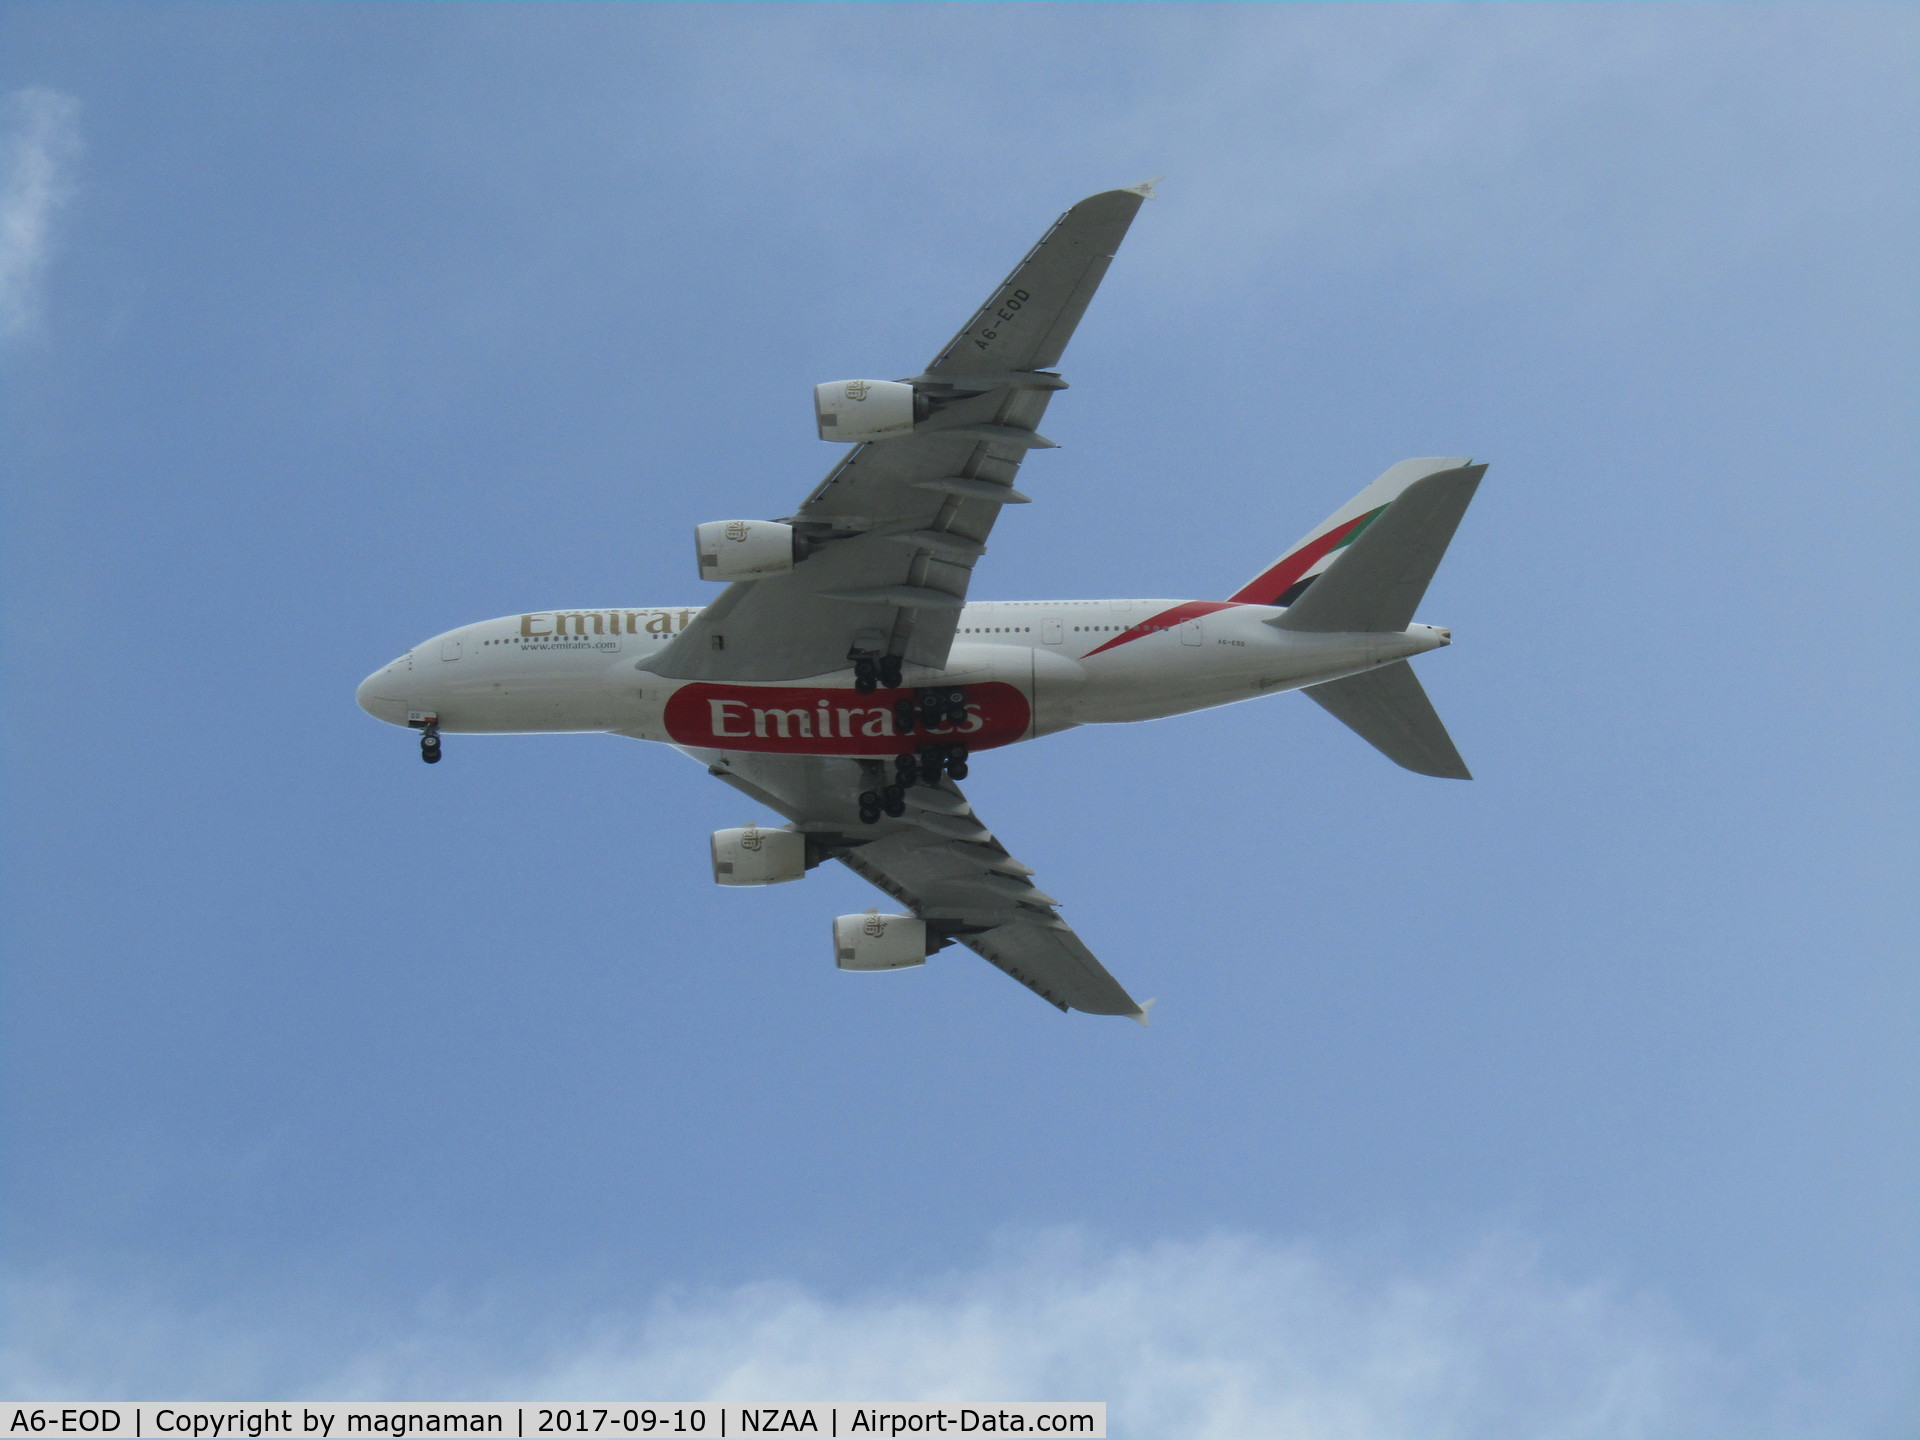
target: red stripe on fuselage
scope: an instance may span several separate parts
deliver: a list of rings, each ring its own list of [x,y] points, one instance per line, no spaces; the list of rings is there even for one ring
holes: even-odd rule
[[[1280,596],[1311,567],[1340,545],[1352,532],[1375,514],[1378,510],[1360,515],[1328,531],[1278,562],[1231,597],[1234,602],[1265,605],[1274,605]]]
[[[1087,653],[1083,658],[1087,658],[1148,634],[1175,628],[1182,623],[1236,605],[1237,601],[1188,601],[1158,614],[1134,626]]]

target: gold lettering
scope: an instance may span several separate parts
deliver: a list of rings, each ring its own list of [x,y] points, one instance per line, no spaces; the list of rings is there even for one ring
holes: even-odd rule
[[[624,612],[625,633],[630,634],[639,633],[639,618],[647,612],[628,610]]]
[[[692,611],[688,609],[683,609],[678,612],[678,629],[683,630],[687,627],[690,622],[690,618]]]
[[[649,634],[664,634],[669,633],[673,630],[672,617],[669,612],[661,611],[650,612],[645,628]]]
[[[552,632],[532,628],[535,623],[546,623],[552,618],[542,612],[541,614],[525,614],[521,617],[520,634],[523,638],[535,638],[544,636]]]
[[[598,613],[567,612],[555,615],[556,635],[574,634],[584,637],[587,633],[587,622],[592,621],[592,634],[604,634],[603,617]]]

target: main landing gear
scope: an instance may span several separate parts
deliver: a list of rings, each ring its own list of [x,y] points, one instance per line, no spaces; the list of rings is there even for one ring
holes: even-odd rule
[[[877,660],[869,658],[856,659],[854,663],[854,688],[860,694],[871,694],[880,688],[895,689],[902,684],[902,660],[896,656],[886,656]]]
[[[870,825],[877,823],[882,813],[894,818],[904,816],[906,791],[915,784],[937,785],[944,775],[959,781],[968,775],[967,746],[956,742],[919,747],[917,751],[895,755],[892,782],[861,793],[859,797],[859,815],[862,824]]]
[[[919,690],[913,697],[901,697],[893,707],[894,733],[901,735],[912,734],[916,727],[929,731],[943,725],[956,728],[965,725],[968,715],[965,690],[957,687],[930,687]]]
[[[905,792],[915,784],[938,785],[944,776],[959,780],[967,777],[968,748],[963,742],[938,740],[933,737],[944,728],[949,733],[967,724],[969,713],[965,688],[934,685],[900,696],[892,706],[893,734],[905,737],[918,731],[927,737],[927,743],[895,755],[891,783],[883,783],[887,772],[877,764],[869,764],[869,788],[859,795],[859,813],[862,824],[876,824],[883,813],[896,819],[905,814]],[[865,658],[854,661],[854,689],[868,695],[881,688],[898,690],[902,679],[901,660],[890,656],[878,659]]]

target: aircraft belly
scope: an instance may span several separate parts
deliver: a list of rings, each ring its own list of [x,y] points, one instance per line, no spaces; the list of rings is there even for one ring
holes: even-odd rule
[[[1077,723],[1126,723],[1167,717],[1235,702],[1277,690],[1298,688],[1369,669],[1383,661],[1379,646],[1364,636],[1296,637],[1261,622],[1272,610],[1249,607],[1247,612],[1208,616],[1201,624],[1198,644],[1173,632],[1154,633],[1083,661],[1086,683],[1068,709]]]
[[[475,657],[456,662],[465,667],[456,675],[439,677],[421,692],[422,705],[439,714],[439,728],[446,733],[564,733],[597,731],[616,727],[626,706],[606,679],[608,668],[601,658],[544,656],[537,661],[497,661]]]

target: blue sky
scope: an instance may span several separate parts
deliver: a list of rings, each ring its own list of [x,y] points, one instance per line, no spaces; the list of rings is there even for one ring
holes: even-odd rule
[[[1900,6],[66,6],[0,11],[8,163],[0,276],[7,414],[6,1393],[23,1396],[1104,1398],[1127,1436],[1891,1436],[1912,1433],[1917,1319],[1912,736],[1915,12]],[[699,603],[688,529],[707,518],[785,514],[834,459],[807,414],[816,380],[917,370],[1055,214],[1080,195],[1163,175],[1062,367],[1072,380],[975,584],[977,597],[1223,596],[1392,461],[1468,453],[1493,466],[1422,613],[1458,640],[1419,668],[1478,779],[1450,785],[1399,772],[1298,696],[1047,740],[977,764],[968,792],[1129,989],[1161,998],[1153,1029],[1055,1013],[966,954],[899,976],[836,974],[827,920],[875,901],[849,874],[743,895],[711,886],[705,832],[762,817],[673,752],[610,737],[453,738],[438,768],[352,705],[358,679],[423,636],[473,619],[552,605]]]

